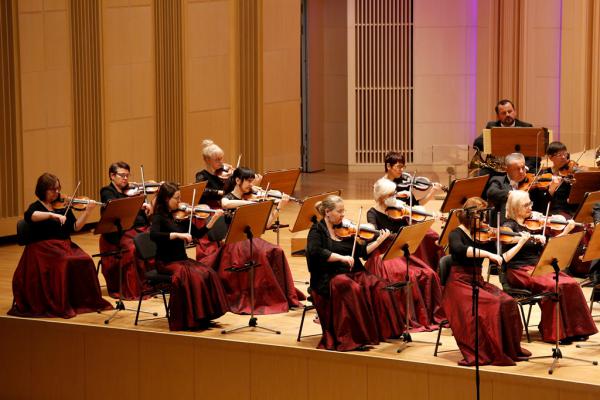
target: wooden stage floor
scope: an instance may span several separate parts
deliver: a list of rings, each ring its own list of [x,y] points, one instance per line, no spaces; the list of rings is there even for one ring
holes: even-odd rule
[[[135,312],[123,311],[106,327],[104,320],[109,313],[80,315],[72,319],[22,319],[5,316],[12,303],[11,279],[23,249],[16,245],[5,245],[0,248],[0,309],[4,315],[0,316],[0,359],[15,361],[19,359],[20,351],[10,344],[33,329],[43,329],[54,326],[55,343],[70,346],[59,338],[65,331],[81,329],[102,336],[111,332],[118,335],[137,334],[159,334],[162,340],[200,340],[206,348],[220,349],[226,346],[256,345],[268,352],[287,352],[294,359],[306,354],[319,360],[325,371],[335,368],[338,362],[360,368],[364,364],[378,372],[375,379],[369,372],[370,385],[365,383],[365,392],[350,385],[345,389],[311,376],[311,366],[300,368],[300,375],[305,374],[309,382],[306,388],[297,389],[291,398],[326,398],[339,398],[348,390],[350,398],[365,398],[356,394],[363,393],[372,398],[391,384],[398,389],[382,396],[386,398],[405,398],[407,393],[401,386],[403,379],[407,385],[411,385],[410,374],[416,371],[426,371],[426,394],[413,388],[409,392],[420,398],[464,398],[473,394],[474,368],[457,367],[457,363],[461,357],[449,329],[442,332],[443,353],[433,358],[433,346],[415,343],[398,355],[399,340],[378,345],[365,352],[339,353],[315,350],[320,336],[307,337],[300,342],[296,341],[302,310],[298,309],[282,314],[257,317],[260,325],[281,330],[281,335],[248,331],[226,335],[220,334],[221,328],[229,328],[246,324],[249,317],[229,313],[216,321],[219,327],[197,332],[169,332],[167,322],[164,318],[133,325]],[[520,363],[513,367],[482,367],[482,398],[514,397],[529,393],[533,398],[596,398],[600,391],[600,366],[564,359],[553,376],[546,373],[551,361],[547,359]],[[348,217],[354,218],[360,205],[371,207],[371,186],[381,174],[369,173],[318,173],[304,175],[296,193],[297,197],[333,189],[343,189],[347,202]],[[15,366],[10,373],[0,373],[0,398],[38,398],[36,388],[15,386],[23,374]],[[291,232],[283,230],[280,244],[285,250],[299,289],[305,291],[307,287],[308,273],[304,257],[289,257]],[[533,342],[528,344],[523,336],[523,346],[537,356],[551,355],[552,346],[540,341],[537,326],[540,314],[536,306],[532,314],[530,330]],[[600,361],[600,346],[580,349],[571,345],[562,347],[563,355]],[[89,254],[98,252],[98,237],[88,232],[72,237]],[[304,327],[304,335],[320,334],[320,327],[312,322],[315,312],[309,312]],[[162,300],[157,298],[143,302],[143,309],[164,314]],[[149,393],[153,398],[160,390],[144,389],[144,376],[137,376],[138,388],[132,398],[141,398],[143,393]],[[27,376],[35,376],[36,355],[28,353],[32,360],[28,362],[19,361]],[[292,223],[299,207],[292,203],[283,212],[282,223]],[[436,341],[437,331],[412,334],[414,340]],[[241,394],[240,398],[256,398],[261,388],[251,384],[252,394]],[[101,390],[83,390],[86,398],[100,397]],[[102,383],[98,382],[94,385],[110,385],[112,371],[107,371]],[[441,201],[434,201],[426,206],[431,210],[438,210]],[[376,388],[372,384],[387,377],[392,380]],[[434,382],[433,371],[440,368],[442,379]],[[509,388],[508,381],[513,381],[524,394]],[[264,391],[272,394],[266,398],[278,398],[271,386]],[[62,398],[78,398],[69,395],[71,390],[65,387]],[[268,233],[262,237],[275,243],[274,233]],[[226,391],[210,398],[231,398]],[[319,384],[332,389],[315,392]],[[114,358],[114,371],[119,369],[120,360]],[[595,335],[588,342],[600,342],[600,335]],[[138,302],[125,302],[128,307],[134,309]],[[407,375],[397,375],[394,371],[409,371]],[[589,299],[590,289],[584,288],[585,297]],[[64,365],[59,362],[49,364],[59,368]],[[195,398],[203,398],[195,388]],[[457,386],[452,396],[448,391]],[[498,284],[497,277],[493,276],[493,283]],[[27,393],[21,396],[12,396],[17,393]]]

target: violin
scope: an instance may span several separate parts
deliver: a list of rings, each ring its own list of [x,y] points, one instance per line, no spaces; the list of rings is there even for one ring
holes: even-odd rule
[[[206,219],[214,214],[217,210],[211,208],[206,205],[201,204],[194,207],[192,212],[191,206],[187,203],[179,203],[178,207],[179,208],[171,212],[173,217],[176,221],[186,221],[192,216],[198,219]],[[233,210],[224,210],[224,213],[231,213]]]
[[[264,197],[271,198],[280,199],[283,197],[284,193],[281,192],[276,190],[265,190],[259,187],[254,187],[252,193],[255,196],[261,198],[266,198]],[[289,196],[289,200],[301,205],[305,202],[304,201],[300,199],[295,198],[291,196]]]
[[[482,243],[486,243],[497,240],[498,231],[500,236],[499,239],[504,244],[513,244],[517,242],[522,237],[521,233],[515,232],[509,227],[501,227],[499,232],[497,228],[489,227],[489,224],[482,223],[475,233],[475,241]],[[531,237],[530,240],[538,242],[536,238]]]
[[[222,180],[228,180],[231,176],[233,173],[234,169],[232,165],[225,163],[223,165],[215,170],[214,175],[221,179]]]
[[[73,197],[67,197],[69,196],[62,197],[56,198],[52,203],[54,210],[62,210],[66,208],[70,203],[72,209],[78,211],[84,211],[89,204],[95,204],[104,207],[106,204],[88,198],[83,196]]]
[[[368,241],[373,240],[379,236],[379,231],[366,224],[362,224],[357,228],[356,224],[349,220],[345,219],[339,224],[333,226],[336,236],[341,239],[353,239],[358,230],[358,238]]]
[[[412,185],[413,189],[420,191],[425,191],[431,188],[434,184],[429,178],[420,176],[413,179],[412,175],[405,172],[403,172],[400,178],[400,183],[397,183],[397,191],[405,191],[410,189],[412,179]],[[448,192],[448,187],[442,184],[441,188],[444,192]]]
[[[158,182],[151,180],[140,183],[130,182],[127,187],[123,192],[126,196],[134,196],[144,194],[144,186],[145,188],[145,194],[153,194],[157,192],[161,186],[162,182]]]
[[[558,170],[558,175],[562,177],[567,177],[572,178],[575,173],[581,170],[578,163],[576,161],[570,160],[565,164],[565,165]]]
[[[542,230],[544,226],[544,222],[546,222],[546,227],[554,231],[560,232],[564,230],[566,226],[570,222],[562,215],[554,215],[547,217],[542,216],[541,218],[537,217],[531,217],[524,220],[524,224],[527,228],[529,230],[533,232],[537,232]],[[584,227],[585,224],[575,222],[575,227]]]
[[[399,204],[395,206],[388,206],[386,209],[386,215],[392,219],[397,220],[410,217],[412,213],[412,220],[418,222],[424,221],[428,218],[435,218],[435,215],[426,211],[422,206],[413,206],[411,214],[411,207]]]
[[[531,173],[527,173],[525,179],[518,183],[518,190],[528,191],[535,188],[545,190],[549,187],[553,180],[553,175],[550,173],[546,173],[538,175],[535,175]]]

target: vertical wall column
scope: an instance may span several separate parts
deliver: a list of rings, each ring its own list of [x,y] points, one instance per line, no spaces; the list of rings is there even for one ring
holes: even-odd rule
[[[82,182],[78,193],[94,197],[102,185],[103,171],[103,135],[102,80],[100,6],[100,0],[71,0],[70,7],[72,68],[73,74],[73,114],[74,160],[75,164],[74,179]]]
[[[239,129],[240,151],[242,155],[242,165],[256,168],[258,170],[262,170],[262,106],[262,32],[261,28],[262,20],[262,0],[238,0],[239,48]]]
[[[184,131],[183,114],[184,110],[183,101],[183,71],[182,14],[182,5],[181,1],[161,0],[156,0],[154,7],[155,31],[156,104],[156,146],[157,172],[161,180],[171,180],[177,182],[183,182],[184,176]]]

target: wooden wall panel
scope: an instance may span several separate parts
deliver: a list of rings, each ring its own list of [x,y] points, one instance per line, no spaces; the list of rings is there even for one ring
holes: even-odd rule
[[[184,142],[183,121],[183,82],[182,5],[181,1],[161,0],[156,0],[154,6],[154,15],[156,86],[156,103],[157,173],[161,180],[168,180],[181,183],[183,179],[184,159],[183,146]]]
[[[110,163],[120,160],[128,162],[132,169],[132,180],[140,180],[140,165],[144,164],[145,178],[163,180],[158,174],[157,168],[155,88],[154,19],[152,0],[114,0],[102,2],[102,30],[104,85],[104,106],[105,110],[104,125],[105,144],[104,179],[108,179],[106,171]]]
[[[264,170],[290,168],[299,167],[301,162],[300,68],[300,39],[301,5],[299,0],[264,0],[262,11],[262,59],[262,157]]]
[[[237,127],[236,99],[238,67],[235,49],[237,25],[235,21],[236,6],[232,0],[208,1],[189,0],[184,5],[185,80],[185,153],[186,157],[185,172],[185,182],[192,182],[196,172],[204,167],[201,152],[201,144],[203,139],[211,139],[223,149],[226,155],[226,161],[234,164],[239,152],[239,133]]]
[[[78,194],[89,196],[95,198],[104,180],[103,151],[102,68],[101,51],[100,0],[70,0],[71,11],[70,15],[72,38],[73,101],[74,113],[73,117],[75,164],[75,179],[82,182]]]
[[[18,215],[21,209],[21,167],[19,138],[20,134],[19,102],[18,71],[18,59],[16,51],[17,44],[16,40],[15,11],[16,3],[11,0],[0,3],[0,79],[2,83],[0,87],[0,212],[0,218]]]
[[[44,172],[52,172],[60,177],[63,191],[68,192],[73,191],[75,184],[74,157],[73,146],[71,53],[69,9],[66,1],[46,2],[18,2],[19,52],[21,90],[21,108],[22,126],[21,137],[23,152],[23,207],[35,200],[34,189],[37,178]]]

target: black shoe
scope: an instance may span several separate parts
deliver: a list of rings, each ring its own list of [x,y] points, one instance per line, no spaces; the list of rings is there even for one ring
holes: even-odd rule
[[[559,344],[562,345],[568,345],[572,344],[573,340],[573,337],[567,337],[560,340],[559,339]]]

